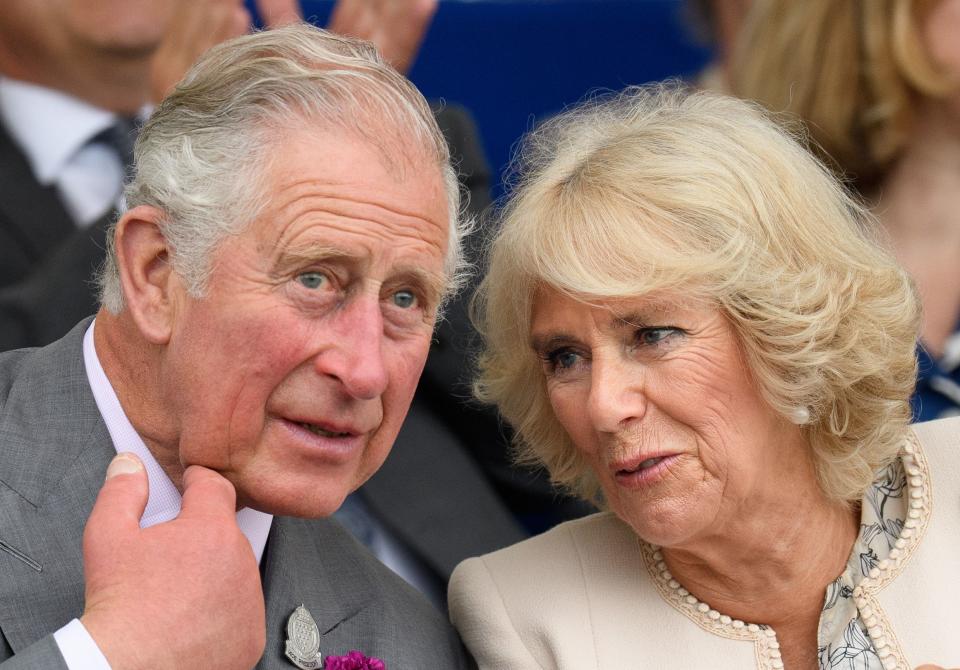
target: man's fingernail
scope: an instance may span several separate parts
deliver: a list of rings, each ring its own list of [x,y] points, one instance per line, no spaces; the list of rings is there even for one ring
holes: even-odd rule
[[[115,456],[108,467],[106,474],[107,480],[115,476],[123,474],[134,474],[142,471],[143,467],[140,461],[134,456],[123,453]]]

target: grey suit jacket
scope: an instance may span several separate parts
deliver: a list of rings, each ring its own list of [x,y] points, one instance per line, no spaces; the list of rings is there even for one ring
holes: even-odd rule
[[[0,354],[0,667],[4,670],[66,668],[50,634],[84,610],[81,534],[109,462],[115,452],[92,395],[83,366],[82,339],[88,319],[62,339],[42,349],[21,350]],[[304,602],[319,626],[323,654],[344,654],[353,649],[383,659],[390,670],[468,667],[461,643],[446,621],[418,594],[369,555],[333,521],[275,517],[261,565],[266,605],[267,647],[258,669],[290,670],[293,666],[283,656],[286,620],[297,605]]]

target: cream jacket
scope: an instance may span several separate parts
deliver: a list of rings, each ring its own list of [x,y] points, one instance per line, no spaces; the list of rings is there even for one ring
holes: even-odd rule
[[[733,620],[697,600],[672,579],[657,549],[641,541],[630,528],[608,512],[560,525],[544,534],[505,549],[460,563],[452,577],[449,592],[450,615],[481,670],[533,669],[598,670],[729,668],[782,668],[775,630]],[[875,646],[886,668],[910,668],[929,661],[949,668],[960,667],[960,417],[916,425],[902,450],[909,481],[910,510],[906,525],[890,557],[860,583],[853,595]]]

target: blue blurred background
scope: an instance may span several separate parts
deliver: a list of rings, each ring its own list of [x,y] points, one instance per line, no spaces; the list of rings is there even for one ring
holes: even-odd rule
[[[587,92],[599,89],[616,89],[673,76],[689,77],[708,61],[709,51],[695,39],[683,22],[683,2],[678,0],[442,0],[410,77],[426,96],[459,103],[471,110],[478,124],[489,163],[496,174],[502,176],[511,155],[511,148],[523,133],[538,121],[581,99]],[[321,27],[326,24],[334,0],[302,0],[303,15]],[[500,178],[493,184],[495,198],[503,192]]]

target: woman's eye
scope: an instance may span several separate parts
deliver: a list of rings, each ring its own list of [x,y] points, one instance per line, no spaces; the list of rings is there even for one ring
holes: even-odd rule
[[[392,300],[395,305],[403,309],[408,309],[417,305],[417,299],[414,293],[408,290],[401,290],[393,294]]]
[[[636,337],[639,344],[648,346],[657,344],[677,333],[677,329],[670,327],[657,327],[653,328],[643,328],[637,331]]]
[[[297,281],[307,288],[312,289],[316,289],[322,286],[327,281],[327,277],[323,274],[319,272],[306,272],[297,276]]]
[[[560,349],[547,353],[543,358],[547,367],[550,372],[559,372],[570,369],[576,366],[580,360],[580,355],[571,349]]]

